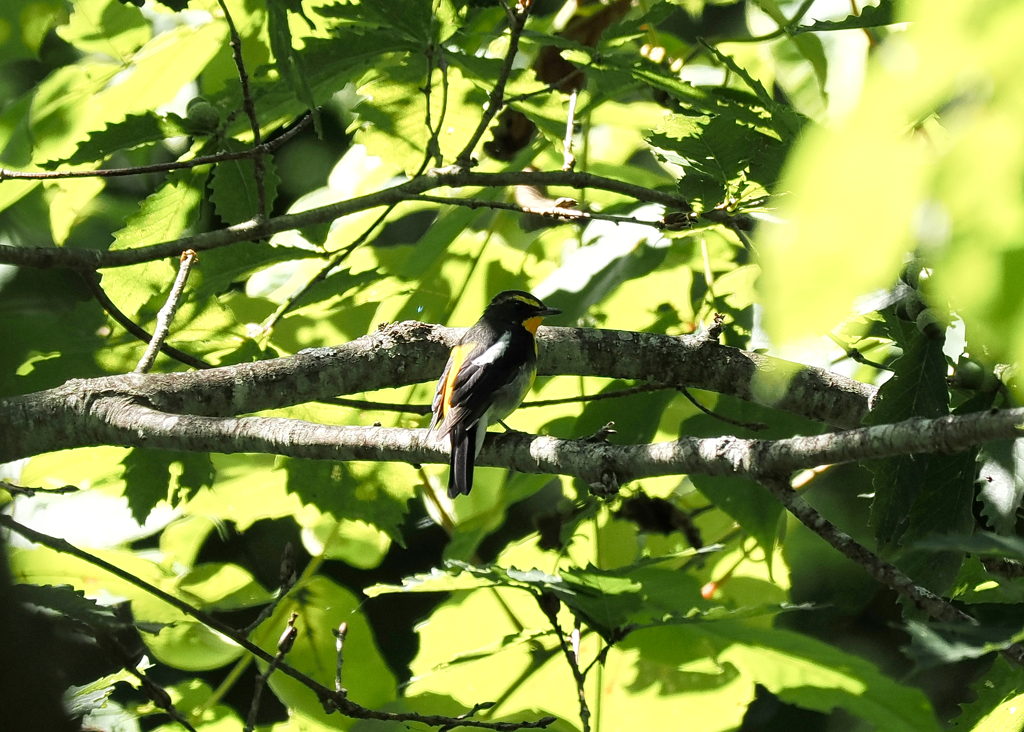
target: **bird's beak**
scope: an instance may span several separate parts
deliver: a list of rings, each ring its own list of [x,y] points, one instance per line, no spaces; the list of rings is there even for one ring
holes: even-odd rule
[[[537,312],[537,316],[542,317],[557,315],[562,313],[561,309],[547,307]]]

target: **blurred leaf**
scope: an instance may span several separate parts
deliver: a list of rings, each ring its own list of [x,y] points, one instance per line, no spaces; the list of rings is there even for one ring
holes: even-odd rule
[[[589,401],[576,421],[571,434],[565,437],[572,439],[591,436],[610,422],[614,422],[615,433],[608,438],[613,444],[641,444],[650,442],[656,433],[661,416],[667,406],[677,396],[673,389],[645,392],[621,398]],[[628,383],[616,380],[608,383],[598,394],[609,394],[629,387]]]
[[[1024,562],[1024,539],[1017,536],[1006,536],[988,532],[979,531],[972,535],[960,535],[952,534],[931,536],[923,538],[916,542],[915,546],[922,549],[939,550],[952,550],[987,556],[995,556],[1011,558]]]
[[[1013,631],[1001,631],[997,628],[980,629],[966,624],[959,626],[935,623],[927,624],[912,620],[906,623],[905,627],[911,638],[911,644],[904,648],[905,653],[913,660],[917,671],[978,658],[1006,648],[1016,640]]]
[[[189,616],[184,616],[162,630],[155,638],[147,639],[147,646],[159,662],[186,671],[205,671],[220,668],[238,659],[245,651],[238,645]]]
[[[36,0],[6,0],[0,6],[0,24],[6,31],[0,38],[0,65],[24,58],[36,58],[40,46],[47,32],[58,18],[63,4],[59,2],[40,2]]]
[[[814,32],[833,31],[860,28],[870,28],[889,25],[895,22],[894,13],[894,0],[879,0],[878,5],[868,5],[863,7],[859,14],[853,14],[840,21],[817,20],[807,25],[800,25],[790,31],[794,35],[807,32]]]
[[[781,504],[770,495],[762,486],[748,479],[727,477],[718,477],[691,475],[690,482],[718,508],[733,518],[746,533],[755,538],[759,546],[761,546],[770,565],[780,528],[780,520],[783,510]]]
[[[272,595],[261,587],[249,572],[234,564],[209,563],[197,565],[178,580],[178,588],[192,598],[197,607],[209,611],[233,610],[266,603],[272,599]]]
[[[1001,604],[1016,606],[1024,602],[1024,570],[1019,560],[1011,559],[1005,563],[1014,573],[989,573],[980,559],[976,556],[968,556],[961,566],[960,571],[949,594],[957,600],[971,605],[986,604]],[[926,548],[937,542],[936,549],[954,548],[964,551],[965,541],[974,537],[932,537],[922,541],[922,546]],[[990,535],[984,535],[984,539],[978,543],[978,554],[994,554],[1014,552],[1024,552],[1024,546],[1009,547],[991,546],[986,547]]]
[[[139,682],[128,670],[122,670],[100,678],[90,683],[79,686],[70,686],[64,693],[63,702],[69,716],[76,718],[107,706],[110,697],[116,689],[115,684],[122,682],[127,683],[132,686],[137,686]],[[144,670],[144,666],[140,664],[139,668]]]
[[[138,7],[115,0],[76,0],[68,24],[59,26],[57,31],[62,39],[84,52],[104,54],[120,61],[125,61],[149,40],[151,35],[150,25]]]
[[[894,682],[870,662],[804,635],[783,630],[755,628],[736,622],[725,622],[700,627],[720,642],[731,643],[717,657],[719,661],[732,663],[785,702],[824,712],[840,707],[883,730],[894,732],[913,730],[936,732],[941,729],[927,697],[920,690]]]

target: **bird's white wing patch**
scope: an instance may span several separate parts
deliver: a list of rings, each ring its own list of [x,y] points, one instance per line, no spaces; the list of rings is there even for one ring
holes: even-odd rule
[[[506,332],[500,337],[498,341],[491,346],[482,354],[472,361],[473,365],[479,367],[491,364],[501,358],[507,350],[511,339],[511,332]]]

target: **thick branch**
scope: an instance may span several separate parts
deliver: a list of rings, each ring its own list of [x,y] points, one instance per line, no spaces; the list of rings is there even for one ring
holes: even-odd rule
[[[519,185],[551,185],[577,189],[594,188],[622,194],[645,202],[660,203],[670,208],[690,211],[687,201],[678,196],[587,173],[518,171],[495,173],[483,173],[447,169],[431,172],[392,188],[299,213],[283,215],[263,222],[248,221],[233,226],[164,243],[124,250],[106,251],[94,249],[47,248],[0,245],[0,263],[37,268],[60,267],[76,269],[98,269],[124,266],[178,256],[186,249],[200,252],[239,242],[263,239],[281,232],[326,222],[355,213],[415,198],[425,191],[445,187],[505,187]]]
[[[133,374],[74,381],[48,391],[0,400],[0,432],[6,435],[0,447],[0,462],[54,450],[102,443],[111,437],[92,409],[102,399],[119,398],[173,415],[231,416],[294,405],[340,395],[432,381],[442,372],[450,348],[464,331],[406,321],[340,346],[308,349],[291,357],[185,373],[161,374]],[[727,347],[696,337],[678,337],[593,329],[543,328],[541,332],[539,372],[543,375],[563,374],[641,380],[671,386],[687,386],[722,393],[792,411],[809,419],[839,426],[856,426],[867,411],[874,387],[830,373]],[[760,374],[795,373],[789,384],[769,393],[754,388]],[[418,461],[427,458],[379,458]]]
[[[672,442],[632,445],[613,445],[588,439],[567,440],[516,433],[489,436],[476,464],[511,468],[520,472],[574,475],[598,491],[607,491],[636,478],[681,474],[740,475],[757,479],[821,465],[925,452],[956,452],[991,440],[1016,438],[1024,415],[1024,407],[927,420],[920,419],[826,435],[775,440],[749,440],[729,436],[703,439],[684,437]],[[80,421],[70,447],[109,444],[173,450],[231,453],[268,453],[309,459],[448,463],[447,447],[421,429],[322,425],[291,419],[252,417],[235,418],[172,414],[158,411],[125,396],[100,396],[88,405],[88,415]]]

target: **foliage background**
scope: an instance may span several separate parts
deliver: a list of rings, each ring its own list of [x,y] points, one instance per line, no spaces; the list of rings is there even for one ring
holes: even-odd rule
[[[468,326],[500,289],[528,289],[566,313],[551,323],[686,335],[725,315],[724,343],[835,369],[880,384],[888,371],[848,358],[848,346],[896,371],[877,423],[1014,404],[1013,369],[1023,347],[1019,279],[1024,211],[1020,84],[1022,3],[979,0],[958,3],[718,2],[625,2],[619,18],[597,22],[599,7],[536,1],[505,94],[537,131],[508,161],[477,151],[482,171],[562,168],[567,96],[537,81],[544,48],[586,71],[576,113],[576,169],[686,196],[700,217],[680,231],[603,221],[542,226],[519,212],[405,201],[375,227],[378,209],[202,254],[168,342],[220,366],[349,341],[397,319]],[[554,714],[552,729],[580,728],[576,688],[556,636],[530,591],[556,592],[564,631],[582,621],[581,664],[617,640],[584,685],[595,729],[802,730],[986,728],[1022,690],[1020,672],[990,652],[1020,630],[1017,583],[994,581],[963,547],[911,548],[930,533],[969,535],[978,526],[1013,536],[1020,496],[1015,447],[1007,443],[984,453],[843,467],[800,477],[802,492],[824,515],[937,591],[971,606],[997,636],[945,642],[918,614],[787,515],[758,485],[744,479],[691,476],[636,481],[611,502],[597,501],[579,481],[480,468],[472,495],[453,503],[443,497],[444,470],[400,464],[330,463],[253,455],[206,455],[105,447],[43,455],[2,468],[17,484],[44,489],[31,498],[0,490],[13,517],[86,549],[239,628],[251,622],[278,586],[282,552],[292,542],[300,581],[251,638],[271,651],[290,612],[298,612],[300,634],[287,660],[330,686],[334,675],[334,627],[348,622],[344,681],[352,699],[367,707],[455,715],[488,700],[482,719],[519,720]],[[435,163],[452,164],[477,124],[510,43],[503,9],[490,2],[378,0],[373,4],[229,0],[264,139],[317,105],[316,122],[265,159],[268,216],[306,210],[378,190]],[[0,162],[7,169],[43,171],[143,165],[245,148],[252,143],[223,11],[215,0],[133,6],[112,0],[6,1],[0,13]],[[4,180],[0,185],[0,242],[9,246],[128,249],[248,221],[258,211],[253,162],[244,160],[119,178]],[[10,536],[8,562],[20,586],[68,585],[105,605],[127,598],[136,622],[167,626],[143,634],[155,678],[198,730],[241,729],[253,696],[254,663],[238,646],[152,596],[80,561]],[[0,265],[1,395],[27,394],[80,378],[132,371],[145,346],[113,322],[76,271]],[[581,438],[613,420],[621,443],[752,432],[711,419],[675,390],[521,410],[508,420],[519,431]],[[123,729],[174,727],[107,656],[62,636],[63,672],[92,724]],[[151,330],[177,268],[167,260],[103,270],[101,287],[128,317]],[[260,729],[379,728],[390,724],[326,715],[312,694],[277,674],[258,712]],[[694,397],[730,419],[769,424],[763,439],[818,433],[826,426],[709,392]],[[273,413],[323,423],[425,426],[422,415],[316,403]],[[665,211],[604,190],[550,190],[594,211],[657,222]],[[540,379],[532,399],[566,399],[629,386],[592,378]],[[975,460],[1006,468],[1004,480],[974,501]],[[363,396],[400,404],[428,404],[432,384]],[[899,308],[859,299],[899,283],[914,290]],[[596,50],[563,27],[607,23]],[[503,189],[467,189],[445,196],[512,202]],[[675,519],[689,515],[709,551],[698,553]],[[661,527],[627,498],[657,497]],[[162,357],[155,370],[185,369]]]

